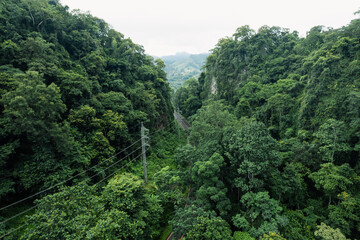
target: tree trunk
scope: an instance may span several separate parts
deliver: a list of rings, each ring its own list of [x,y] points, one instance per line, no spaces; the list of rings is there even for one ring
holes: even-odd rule
[[[31,11],[30,8],[29,4],[28,3],[28,8],[33,24],[34,27],[35,25],[35,20]]]

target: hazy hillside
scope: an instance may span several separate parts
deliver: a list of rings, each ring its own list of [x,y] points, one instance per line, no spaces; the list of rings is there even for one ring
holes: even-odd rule
[[[185,52],[181,52],[174,55],[160,57],[166,63],[165,72],[167,73],[167,77],[169,81],[172,88],[177,89],[183,85],[184,81],[192,77],[197,77],[200,75],[201,69],[205,62],[206,58],[209,54],[208,53],[196,54],[190,54]]]

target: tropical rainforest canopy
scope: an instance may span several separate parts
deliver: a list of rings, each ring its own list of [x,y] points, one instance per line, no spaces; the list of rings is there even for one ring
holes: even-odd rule
[[[297,33],[277,27],[264,26],[257,31],[245,26],[238,28],[232,37],[221,39],[207,59],[205,70],[198,79],[189,79],[175,94],[175,104],[192,123],[189,139],[191,145],[179,149],[177,154],[187,175],[181,173],[184,182],[192,188],[194,206],[213,212],[227,222],[232,230],[243,232],[235,239],[248,239],[242,234],[247,233],[253,238],[280,239],[273,236],[265,237],[269,232],[276,233],[287,239],[354,239],[360,237],[360,156],[360,19],[355,19],[348,26],[338,29],[326,29],[321,26],[312,27],[305,38],[300,38]],[[187,157],[192,171],[187,170],[188,163],[180,158]],[[201,239],[190,237],[194,230],[188,230],[189,239]],[[180,227],[179,235],[185,233]],[[180,220],[174,226],[182,224]]]
[[[107,23],[89,14],[78,11],[71,12],[57,1],[37,0],[0,1],[0,82],[1,90],[0,111],[0,174],[1,178],[0,191],[1,206],[5,206],[22,198],[46,189],[77,175],[85,170],[91,169],[67,183],[75,187],[45,198],[39,204],[35,214],[22,239],[84,239],[84,233],[90,234],[93,238],[102,239],[101,230],[88,231],[90,227],[99,227],[107,221],[106,209],[113,209],[119,212],[108,212],[129,219],[137,223],[126,223],[140,233],[134,239],[146,238],[154,233],[145,220],[156,223],[159,205],[155,197],[151,197],[145,190],[143,183],[136,183],[136,176],[123,175],[122,179],[133,184],[135,191],[139,191],[137,199],[143,206],[137,204],[129,197],[138,210],[120,211],[110,200],[105,203],[90,186],[77,185],[78,182],[94,183],[102,179],[119,166],[110,167],[115,160],[112,156],[140,139],[140,123],[143,122],[150,130],[169,129],[173,126],[173,108],[170,102],[170,88],[166,80],[163,62],[145,55],[143,48],[109,27]],[[58,205],[51,206],[61,215],[54,214],[52,219],[47,215],[51,210],[45,202],[54,203],[54,199],[68,209],[63,209]],[[121,153],[118,157],[123,157],[128,154],[134,159],[141,151],[134,151],[139,144]],[[0,212],[3,220],[14,214],[10,208]],[[37,224],[43,220],[55,221],[61,224],[56,227],[46,222],[44,226]],[[81,231],[72,233],[69,228],[80,226],[82,221],[86,222]],[[8,223],[0,225],[0,232],[6,234],[9,228]],[[125,233],[115,238],[127,238]],[[153,210],[146,209],[148,205],[154,206]],[[138,211],[140,216],[135,216],[134,211]],[[36,214],[45,214],[45,219]],[[94,207],[93,213],[88,207]],[[152,203],[144,200],[150,198]],[[121,230],[116,228],[115,234]]]
[[[357,239],[360,234],[360,19],[355,19],[347,26],[337,29],[327,29],[321,26],[313,27],[304,39],[286,29],[265,26],[256,31],[247,26],[239,27],[232,37],[221,39],[207,58],[203,73],[197,78],[190,78],[173,96],[173,107],[163,61],[145,55],[143,48],[109,27],[107,23],[87,13],[76,11],[71,12],[57,0],[0,0],[0,238],[16,239],[165,239],[172,232],[174,239],[290,239]],[[149,181],[145,183],[140,162],[140,125],[142,121],[149,130],[147,142],[152,146],[147,148]],[[184,131],[178,135],[173,115],[174,106],[191,122],[187,145]]]

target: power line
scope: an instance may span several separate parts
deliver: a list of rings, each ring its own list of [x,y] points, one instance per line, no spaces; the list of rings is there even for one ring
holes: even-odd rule
[[[4,207],[0,208],[0,212],[1,211],[15,205],[32,198],[40,194],[48,191],[69,181],[87,172],[117,156],[131,147],[141,140],[142,140],[142,146],[136,149],[127,155],[104,169],[103,169],[90,177],[88,178],[91,179],[96,176],[117,164],[141,148],[143,148],[143,138],[148,137],[143,135],[142,137],[121,151],[117,153],[103,161],[89,168],[84,171],[77,174],[76,175],[65,180],[48,188],[38,192],[32,195],[15,202]],[[101,183],[115,174],[119,171],[127,166],[138,158],[146,152],[146,149],[143,149],[141,154],[140,154],[124,165],[113,172],[96,183],[94,185]],[[19,213],[18,213],[3,221],[0,224],[3,224],[32,210],[36,208],[38,205],[29,208]],[[0,237],[1,239],[17,231],[27,225],[26,223]],[[162,130],[159,130],[152,133],[152,135]],[[136,127],[140,125],[141,124],[137,124]],[[82,181],[89,180],[86,179]]]
[[[133,162],[135,160],[142,155],[142,153],[140,154],[132,160],[125,164],[125,165],[118,169],[114,172],[98,182],[94,184],[94,185],[98,184],[112,176],[120,170],[125,167],[129,164]]]
[[[26,224],[21,225],[17,228],[1,236],[0,235],[0,239],[1,239],[13,233],[14,232],[18,231],[19,230],[29,224],[24,223]]]
[[[142,154],[144,174],[144,180],[146,185],[147,183],[147,175],[146,152],[146,146],[147,144],[145,143],[145,139],[148,138],[145,134],[145,131],[149,129],[147,129],[143,126],[143,122],[141,125],[141,133],[142,141],[141,139],[142,150]]]
[[[24,213],[28,212],[33,209],[37,207],[37,205],[34,206],[17,214],[1,222],[0,224],[3,224],[19,216],[24,214]],[[132,152],[130,153],[126,156],[114,163],[109,166],[101,171],[101,172],[106,170],[118,163],[135,152],[141,148],[140,146],[139,148],[138,148]],[[100,174],[100,172],[99,172],[95,174],[90,177],[90,179]],[[82,180],[85,181],[87,180]]]
[[[141,146],[135,150],[134,151],[130,153],[126,156],[114,163],[109,166],[101,171],[101,172],[106,170],[115,165],[121,161],[135,152],[141,148]],[[90,179],[100,174],[100,172],[99,172],[95,174],[90,177]]]
[[[158,129],[160,130],[157,130],[153,132],[148,134],[148,136],[152,136],[156,133],[164,131],[163,129]]]
[[[27,209],[28,210],[25,210],[5,220],[0,223],[1,224],[3,224],[17,217],[22,215],[27,212],[28,212],[37,207],[37,205],[36,205],[32,207]]]
[[[1,211],[17,204],[32,198],[40,194],[50,190],[71,180],[77,177],[102,164],[117,156],[118,155],[131,147],[141,140],[143,138],[141,138],[139,139],[126,148],[112,156],[105,160],[99,163],[84,171],[79,173],[74,176],[69,178],[69,179],[63,181],[48,188],[38,192],[32,195],[15,202],[4,207],[0,208],[0,212]]]
[[[148,136],[151,136],[155,134],[156,133],[164,131],[166,129],[159,129],[150,133],[148,133]],[[147,129],[149,132],[151,131],[147,128]],[[144,126],[146,129],[145,123]],[[138,125],[142,125],[140,124],[142,123],[138,124]]]
[[[117,169],[117,170],[106,177],[102,179],[93,185],[96,185],[100,183],[109,178],[119,171],[125,167],[129,164],[133,162],[142,155],[142,153],[121,167]],[[1,224],[3,224],[25,213],[30,211],[38,206],[39,205],[36,205],[32,207],[17,214],[7,219],[0,223]],[[24,224],[19,227],[8,233],[0,237],[0,239],[11,234],[12,233],[17,231],[27,225],[28,224]],[[131,153],[126,156],[120,160],[108,167],[107,169],[124,159],[133,153],[141,148],[140,146],[139,148],[135,150]],[[90,177],[90,178],[94,177],[100,173],[97,173]],[[105,168],[103,171],[106,170]]]

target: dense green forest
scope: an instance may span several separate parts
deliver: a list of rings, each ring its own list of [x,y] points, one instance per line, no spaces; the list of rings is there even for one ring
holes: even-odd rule
[[[327,29],[321,26],[312,27],[305,38],[299,38],[298,33],[277,27],[262,26],[257,32],[247,26],[239,27],[232,37],[221,39],[207,59],[205,70],[198,79],[189,79],[175,94],[175,104],[192,123],[189,139],[190,145],[178,149],[177,158],[182,170],[179,176],[185,184],[191,187],[189,208],[177,208],[173,225],[174,233],[178,236],[185,234],[186,239],[231,239],[231,231],[236,239],[360,239],[360,158],[360,19],[355,19],[347,26],[337,29]]]
[[[152,132],[172,129],[174,125],[173,110],[170,101],[170,89],[164,70],[164,63],[144,54],[143,48],[109,27],[107,23],[89,14],[78,11],[71,12],[57,0],[0,0],[0,7],[0,155],[0,190],[1,208],[26,197],[36,194],[64,181],[71,187],[37,202],[37,210],[25,213],[32,215],[27,221],[24,215],[7,222],[13,216],[33,206],[33,198],[0,211],[0,237],[25,222],[26,226],[7,237],[11,239],[82,239],[87,237],[93,239],[128,238],[129,233],[135,239],[147,239],[157,234],[161,207],[157,196],[152,196],[139,177],[130,174],[122,175],[111,180],[103,190],[91,185],[102,180],[117,169],[140,154],[140,125],[141,121]],[[115,200],[121,184],[131,184],[125,188],[128,199]],[[57,187],[36,196],[41,198],[50,193],[58,192]],[[112,226],[107,230],[103,228],[103,224]],[[117,226],[126,219],[124,227]],[[123,162],[113,165],[121,158]],[[111,217],[116,222],[107,222]],[[147,152],[156,152],[155,148]]]
[[[165,64],[164,72],[166,72],[167,76],[170,86],[175,90],[179,89],[184,83],[188,79],[193,77],[195,78],[199,77],[200,73],[201,73],[201,69],[205,63],[206,59],[209,54],[205,53],[201,54],[190,54],[185,52],[181,52],[174,55],[166,56],[161,57]]]
[[[193,240],[208,239],[250,240],[255,239],[319,239],[331,240],[360,239],[360,19],[355,19],[347,26],[337,29],[330,29],[319,26],[312,28],[304,39],[286,29],[265,26],[256,31],[246,26],[238,28],[232,37],[221,39],[207,58],[203,71],[198,78],[191,78],[173,95],[174,108],[170,101],[171,91],[162,60],[145,55],[143,48],[113,29],[104,21],[79,10],[71,12],[57,0],[0,0],[0,238],[10,239],[165,239],[172,232],[173,239]],[[150,130],[146,132],[149,182],[144,183],[141,160],[140,129],[141,121]],[[177,132],[172,111],[176,106],[191,123],[187,138],[185,132]]]

